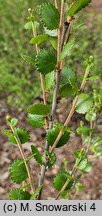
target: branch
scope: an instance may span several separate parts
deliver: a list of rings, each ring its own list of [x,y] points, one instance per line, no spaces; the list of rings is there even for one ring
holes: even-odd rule
[[[46,159],[47,154],[46,156],[46,150],[48,150],[49,146],[46,140],[44,151],[43,159],[44,163],[41,168],[41,172],[39,180],[39,186],[43,185],[44,180],[45,176],[46,168],[47,164]],[[40,73],[41,86],[42,90],[44,104],[46,105],[47,103],[45,88],[44,83],[44,78],[43,74]],[[48,130],[49,126],[48,118],[46,117],[45,116],[45,121],[46,131]],[[34,23],[32,21],[32,26],[33,34],[34,38],[36,36],[36,32],[34,27]],[[38,200],[39,200],[41,199],[42,191],[43,188],[41,188],[41,189],[38,196]],[[38,54],[40,50],[38,46],[36,44],[36,53]]]
[[[44,164],[42,165],[40,177],[39,182],[39,186],[43,185],[44,181],[45,175],[47,164],[46,155],[47,157],[46,153],[46,149],[47,151],[49,146],[47,141],[46,140],[45,147],[44,154],[43,158]],[[41,198],[43,188],[42,187],[38,196],[38,200],[42,199]]]
[[[62,0],[61,7],[60,20],[58,32],[58,41],[57,56],[57,60],[56,75],[56,82],[54,92],[52,106],[52,110],[50,118],[50,126],[48,127],[52,128],[55,114],[56,110],[57,102],[57,98],[60,82],[61,76],[61,72],[62,68],[61,67],[62,63],[60,61],[60,54],[62,49],[61,45],[62,35],[64,20],[64,2],[66,1]]]
[[[64,22],[63,29],[62,37],[61,46],[62,47],[68,42],[71,35],[72,22],[74,18],[69,16],[68,16],[67,20]]]
[[[52,111],[50,121],[51,119],[50,123],[49,128],[52,128],[54,115],[55,115],[57,101],[57,97],[59,86],[61,74],[60,68],[62,65],[59,61],[59,59],[61,51],[61,42],[62,28],[64,20],[64,0],[62,0],[61,9],[60,21],[58,33],[58,47],[57,56],[58,68],[56,68],[56,83],[54,93],[52,107]],[[45,145],[44,158],[43,156],[44,161],[44,165],[42,165],[41,171],[41,175],[39,181],[39,186],[41,186],[43,184],[46,170],[47,163],[46,158],[46,149],[47,151],[49,146],[47,141],[46,141]],[[42,191],[42,187],[41,189],[38,197],[39,201],[41,199]],[[58,1],[55,2],[58,3]]]
[[[19,150],[24,161],[25,166],[28,174],[29,181],[32,193],[34,192],[32,182],[32,180],[29,167],[27,163],[26,158],[23,151],[21,142],[18,136],[18,135],[15,130],[13,126],[10,124],[10,127],[13,133],[15,138],[18,145]]]

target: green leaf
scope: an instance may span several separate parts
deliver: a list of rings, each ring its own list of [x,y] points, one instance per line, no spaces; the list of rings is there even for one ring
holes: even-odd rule
[[[46,136],[48,143],[48,144],[52,146],[54,143],[60,131],[60,127],[59,129],[57,126],[49,130]],[[57,148],[61,147],[67,143],[70,137],[70,131],[68,129],[64,129],[63,132],[63,134],[56,147]]]
[[[57,49],[58,43],[58,39],[54,37],[50,37],[49,40],[52,46],[56,51]]]
[[[47,74],[53,71],[54,69],[55,71],[56,63],[56,57],[54,53],[49,50],[44,49],[42,50],[38,53],[38,54],[36,58],[36,65],[38,72],[39,72],[45,75],[46,74]]]
[[[40,23],[36,21],[35,20],[34,25],[36,32],[38,32],[40,28]]]
[[[95,75],[90,77],[87,79],[90,81],[96,81],[100,79],[100,77]]]
[[[80,183],[77,183],[75,186],[76,190],[79,192],[80,192],[84,189],[84,185]]]
[[[54,7],[55,6],[49,3],[41,5],[40,10],[40,12],[41,18],[45,26],[46,27],[51,30],[56,29],[58,29],[59,25],[60,17],[59,11]]]
[[[17,189],[12,189],[10,192],[9,196],[10,200],[30,200],[31,196],[30,193],[26,192],[28,191],[23,191],[22,189],[15,188]]]
[[[102,151],[100,147],[96,146],[95,147],[92,143],[90,146],[90,149],[95,155],[96,156],[98,157],[102,155]]]
[[[86,172],[90,172],[92,169],[92,164],[91,163],[87,163],[87,165],[83,171]]]
[[[27,171],[23,160],[21,159],[17,159],[19,160],[15,160],[12,164],[10,168],[10,176],[13,182],[20,183],[27,179],[28,177]]]
[[[56,157],[54,153],[50,153],[49,151],[46,151],[46,154],[48,158],[48,162],[47,165],[49,168],[53,166],[54,165],[56,161]]]
[[[50,113],[50,109],[49,105],[40,104],[36,104],[31,106],[28,108],[28,113],[32,114],[45,116],[49,114]]]
[[[53,183],[54,187],[56,190],[60,191],[68,179],[69,179],[69,182],[65,190],[67,190],[71,189],[71,188],[73,185],[73,178],[71,181],[71,177],[70,174],[66,171],[64,170],[60,172],[54,179]]]
[[[91,97],[87,94],[83,93],[79,95],[79,99],[76,107],[76,112],[81,114],[85,114],[85,113],[89,112],[93,105],[93,102],[92,97]]]
[[[37,148],[33,145],[31,145],[31,147],[32,153],[36,161],[41,165],[43,164],[43,160],[41,155]]]
[[[13,127],[15,127],[17,124],[18,120],[15,118],[11,119],[11,122],[10,122]]]
[[[41,34],[43,35],[39,35],[35,37],[34,37],[30,40],[30,44],[37,44],[38,45],[45,41],[49,39],[49,36],[46,34]]]
[[[85,115],[85,119],[89,122],[91,121],[89,120],[94,121],[95,121],[97,117],[97,114],[94,112],[89,112]]]
[[[51,37],[57,37],[58,35],[58,31],[54,29],[55,30],[50,30],[45,27],[44,30],[45,30],[45,34],[49,35]]]
[[[24,25],[24,27],[26,30],[31,30],[32,28],[32,21],[30,21],[28,22]]]
[[[75,43],[75,39],[73,38],[69,41],[68,42],[64,47],[62,51],[60,56],[60,60],[62,60],[68,56],[69,56],[73,47]]]
[[[28,123],[31,125],[35,128],[39,128],[43,126],[44,124],[44,118],[40,115],[38,115],[28,114]]]
[[[69,97],[74,95],[75,92],[76,94],[77,88],[77,78],[75,73],[70,67],[66,66],[64,66],[62,71],[62,75],[60,87],[59,92],[60,96],[65,97]]]
[[[80,127],[82,126],[78,127],[76,131],[78,135],[83,135],[87,136],[91,133],[89,132],[92,131],[89,127]]]
[[[85,24],[84,23],[80,23],[80,24],[73,25],[73,31],[76,32],[76,30],[80,30],[78,29],[85,26]]]
[[[42,188],[42,185],[40,186],[35,190],[30,199],[31,200],[37,200],[39,194]]]
[[[93,143],[95,147],[98,147],[102,145],[102,137],[100,136],[96,137],[95,136],[92,140],[92,144]]]
[[[77,169],[84,171],[84,170],[86,167],[88,163],[88,159],[85,157],[86,158],[83,157],[80,161],[78,165],[77,164]]]
[[[70,84],[67,84],[65,85],[64,86],[60,88],[59,93],[60,96],[63,97],[69,97],[74,95],[76,91],[75,92],[75,88],[74,90]]]
[[[52,73],[46,74],[45,79],[45,90],[50,90],[53,85],[54,85],[55,73],[54,71],[50,72]]]
[[[21,128],[15,128],[15,132],[16,132],[22,144],[27,143],[25,142],[29,141],[30,137],[29,134],[25,129]],[[17,142],[14,135],[11,130],[3,130],[3,133],[6,134],[10,142],[14,143],[12,144],[17,144]]]
[[[22,59],[28,64],[32,67],[36,66],[35,65],[35,56],[30,56],[23,54],[21,54]]]
[[[85,151],[82,147],[82,149],[75,151],[74,154],[77,159],[79,159],[83,157],[85,157]]]
[[[77,77],[75,72],[68,66],[64,66],[62,70],[62,71],[61,86],[65,86],[66,84],[70,84],[71,85],[73,89],[77,89]]]
[[[68,15],[71,16],[72,16],[77,13],[82,9],[86,7],[87,5],[88,7],[88,4],[92,1],[90,0],[76,0],[75,3],[73,3],[68,12]]]

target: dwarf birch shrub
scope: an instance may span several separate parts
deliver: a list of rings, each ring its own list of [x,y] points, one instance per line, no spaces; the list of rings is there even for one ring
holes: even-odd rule
[[[88,157],[90,150],[94,156],[98,156],[102,154],[102,140],[100,136],[96,136],[96,121],[101,109],[101,88],[97,89],[92,88],[88,89],[88,84],[97,80],[99,80],[99,77],[93,76],[92,69],[94,66],[94,57],[90,56],[85,60],[84,65],[85,73],[80,76],[68,66],[68,57],[73,51],[73,46],[77,43],[77,39],[74,35],[74,31],[80,31],[80,23],[75,23],[76,18],[81,10],[88,6],[91,0],[85,0],[67,1],[63,0],[59,3],[57,0],[52,3],[43,3],[38,6],[39,14],[39,18],[35,16],[35,11],[31,9],[28,9],[27,23],[25,24],[25,28],[31,30],[33,36],[30,41],[30,44],[36,49],[36,55],[34,63],[35,65],[36,71],[39,75],[42,90],[43,102],[44,103],[34,104],[28,107],[28,123],[33,126],[31,127],[38,128],[44,127],[46,134],[44,151],[42,155],[35,145],[31,145],[31,153],[27,158],[23,149],[24,144],[29,141],[30,137],[29,133],[25,129],[17,127],[17,119],[8,116],[6,117],[10,130],[5,130],[3,131],[7,136],[10,142],[17,145],[21,154],[21,158],[13,161],[10,167],[10,176],[13,182],[20,184],[23,182],[23,186],[19,188],[13,188],[10,192],[10,200],[27,200],[42,199],[43,189],[46,185],[44,183],[46,172],[47,170],[55,165],[57,156],[55,153],[55,148],[63,148],[64,145],[68,145],[68,142],[72,133],[78,134],[82,139],[82,147],[73,153],[75,160],[72,170],[67,170],[66,165],[67,161],[64,161],[64,168],[59,170],[58,174],[53,178],[53,186],[58,192],[57,196],[53,199],[69,198],[73,189],[79,193],[83,188],[83,186],[80,182],[81,176],[90,171],[92,167]],[[58,122],[56,119],[57,102],[58,97],[63,98],[71,98],[71,108],[65,122]],[[31,175],[30,162],[31,158],[35,158],[41,169],[38,182],[38,187],[35,188],[33,179]],[[85,122],[81,121],[75,131],[69,125],[72,119],[74,112],[84,116]],[[38,33],[40,28],[40,34]]]

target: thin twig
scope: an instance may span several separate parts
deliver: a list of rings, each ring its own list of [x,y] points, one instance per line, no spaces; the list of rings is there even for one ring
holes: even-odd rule
[[[61,40],[63,27],[64,21],[64,8],[65,10],[64,4],[65,0],[62,0],[61,7],[60,20],[58,32],[58,43],[57,56],[57,60],[58,64],[60,60],[61,46]]]
[[[46,140],[45,144],[45,148],[43,158],[44,164],[42,165],[41,172],[39,180],[39,186],[43,185],[44,181],[45,175],[47,164],[46,158],[47,154],[46,156],[46,152],[48,149],[48,143]],[[40,191],[38,196],[38,200],[42,199],[41,198],[43,187],[42,187]]]
[[[57,10],[58,8],[58,0],[55,0],[55,6]]]
[[[45,105],[47,104],[46,91],[45,90],[44,79],[44,75],[40,73],[41,86],[42,90],[43,97],[43,101]],[[36,32],[35,27],[33,22],[32,21],[32,26],[33,36],[36,37]],[[47,130],[49,126],[49,125],[47,116],[46,118],[45,116],[45,124]],[[40,50],[40,49],[37,45],[36,43],[35,47],[36,49],[36,53],[38,54]]]
[[[62,192],[63,194],[63,192],[66,188],[72,179],[72,177],[74,173],[76,170],[76,165],[75,163],[71,172],[71,178],[70,179],[68,178],[67,180],[60,191],[59,192],[56,197],[55,200],[59,200],[58,199],[60,196]]]
[[[25,166],[28,174],[29,181],[32,193],[34,192],[33,185],[32,184],[32,180],[29,167],[27,163],[26,158],[23,151],[21,142],[15,130],[11,124],[10,125],[10,126],[15,138],[18,145],[19,150],[24,161]]]
[[[92,131],[90,131],[90,139],[87,146],[86,151],[86,153],[87,155],[90,147],[92,135]],[[90,123],[90,129],[94,128],[93,127],[92,117],[91,116]]]
[[[73,105],[67,118],[64,124],[64,126],[68,126],[69,123],[73,115],[78,101],[79,97],[80,96],[76,96],[75,101]],[[50,151],[53,152],[53,151],[58,143],[63,134],[63,131],[60,131],[52,147]]]

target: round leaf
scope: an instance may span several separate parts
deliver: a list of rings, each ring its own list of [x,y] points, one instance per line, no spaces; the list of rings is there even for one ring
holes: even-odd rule
[[[17,159],[19,160],[15,160],[12,164],[10,168],[10,176],[12,180],[13,181],[17,183],[20,183],[27,179],[28,177],[27,171],[23,160],[21,159]]]
[[[29,141],[30,137],[29,134],[25,129],[21,128],[15,128],[15,132],[16,132],[22,144],[27,143],[25,142]],[[10,142],[14,143],[12,144],[17,144],[17,142],[14,135],[11,130],[4,130],[3,132],[6,134]]]
[[[87,94],[83,93],[79,95],[79,99],[76,107],[76,112],[82,114],[84,114],[90,111],[93,105],[93,101],[92,98]]]
[[[56,57],[54,53],[49,50],[44,49],[42,50],[38,53],[38,54],[36,58],[36,65],[38,72],[39,72],[45,75],[46,74],[47,74],[53,71],[54,69],[55,71],[56,61]]]
[[[64,85],[64,86],[60,88],[59,93],[60,96],[63,97],[67,97],[74,96],[75,92],[76,92],[74,88],[71,88],[73,87],[69,84],[68,84]]]
[[[48,3],[49,4],[45,4],[41,5],[40,10],[40,12],[41,18],[45,26],[46,27],[50,30],[57,29],[59,26],[60,16],[59,12],[52,4]]]
[[[31,125],[35,128],[39,128],[43,126],[44,124],[44,118],[40,115],[38,115],[28,114],[28,123]]]
[[[54,143],[60,131],[59,128],[55,127],[51,129],[50,129],[47,134],[46,139],[47,137],[48,144],[52,146]],[[61,147],[67,143],[70,137],[70,132],[68,130],[64,130],[63,134],[56,147],[57,148]]]
[[[71,177],[69,173],[63,170],[63,171],[60,172],[54,179],[54,180],[53,184],[55,189],[59,191],[60,191],[68,179],[69,179],[69,182],[65,190],[69,190],[73,185],[73,180],[71,180]]]
[[[30,200],[31,197],[30,193],[27,192],[22,190],[23,189],[12,189],[9,195],[10,200]]]
[[[28,113],[36,115],[40,115],[45,116],[49,114],[50,112],[50,107],[48,105],[40,104],[36,104],[31,106],[28,108]]]

